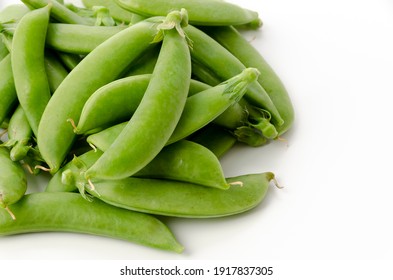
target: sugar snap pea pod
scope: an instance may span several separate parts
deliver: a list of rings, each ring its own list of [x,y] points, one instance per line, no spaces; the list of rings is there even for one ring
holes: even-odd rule
[[[214,87],[209,88],[203,91],[188,97],[180,118],[175,129],[165,145],[168,145],[177,141],[185,138],[204,126],[211,122],[221,114],[229,107],[238,101],[244,94],[249,84],[256,79],[259,73],[255,68],[248,68],[238,75],[230,79],[226,82]],[[88,136],[87,141],[98,148],[104,151],[108,150],[111,145],[115,142],[128,124],[125,122],[113,126],[95,134]]]
[[[100,194],[99,198],[109,204],[128,209],[152,214],[190,218],[209,218],[227,216],[241,213],[249,210],[255,207],[262,202],[268,190],[270,181],[274,180],[274,174],[270,172],[244,175],[227,179],[228,184],[242,182],[243,186],[233,185],[225,191],[220,189],[208,188],[193,184],[166,180],[136,178],[132,177],[120,180],[105,180],[95,183],[95,191]]]
[[[123,72],[126,67],[141,55],[146,49],[150,47],[156,31],[153,27],[157,24],[153,21],[146,20],[130,27],[118,33],[101,44],[85,57],[68,75],[53,95],[48,104],[43,114],[39,128],[37,139],[38,147],[44,159],[49,166],[51,173],[55,173],[59,169],[72,145],[75,139],[75,135],[72,127],[68,121],[71,119],[78,122],[84,104],[87,100],[97,89],[114,80]]]
[[[0,235],[5,235],[22,234],[36,232],[70,232],[90,234],[124,240],[149,247],[171,251],[179,253],[183,252],[183,246],[179,244],[168,227],[155,217],[145,214],[118,208],[107,204],[95,199],[91,202],[86,201],[79,194],[60,192],[53,193],[47,192],[27,194],[17,203],[10,206],[11,211],[14,212],[17,218],[14,222],[4,213],[0,213]]]
[[[95,6],[104,6],[108,8],[112,17],[119,22],[129,24],[132,20],[132,18],[134,14],[122,8],[113,1],[111,0],[81,0],[85,7],[90,8],[91,8]]]
[[[228,189],[229,185],[225,180],[221,165],[217,158],[210,150],[199,144],[186,140],[182,140],[164,147],[152,161],[139,171],[134,174],[134,177],[167,179],[171,180],[187,182],[198,184],[208,187],[223,189]],[[83,177],[83,171],[90,167],[98,157],[102,155],[102,151],[98,150],[94,156],[89,152],[80,157],[76,158],[70,163],[66,165],[67,167],[62,168],[62,181],[64,188],[69,190],[75,185],[83,195],[86,182]],[[58,181],[60,176],[57,173],[51,180]]]
[[[115,124],[129,120],[139,105],[150,82],[151,74],[146,74],[142,75],[138,75],[116,80],[104,86],[96,91],[87,101],[84,106],[77,127],[73,130],[78,134],[89,134],[89,131],[92,131],[98,128],[105,128]],[[190,83],[189,95],[192,95],[209,87],[209,86],[200,82],[193,80]]]
[[[64,5],[57,1],[45,0],[21,0],[25,5],[34,9],[38,9],[46,6],[51,3],[52,6],[51,11],[51,17],[59,22],[64,23],[75,24],[94,25],[95,19],[88,18],[79,16],[79,15],[69,9]]]
[[[0,61],[0,76],[1,74],[0,83],[0,123],[2,123],[7,117],[15,107],[18,102],[17,97],[12,70],[11,60],[11,56],[9,53],[4,59]]]
[[[114,0],[121,7],[134,13],[140,14],[147,17],[156,16],[162,16],[175,9],[185,8],[189,13],[189,23],[195,25],[238,25],[247,23],[258,19],[258,14],[257,12],[245,9],[239,6],[225,1],[217,0],[196,0],[192,1],[186,0],[153,1],[133,0]]]
[[[10,158],[9,150],[4,147],[0,147],[0,207],[8,211],[8,212],[14,220],[16,216],[9,208],[9,205],[15,203],[21,199],[25,193],[27,189],[27,181],[26,176],[22,167],[18,162],[13,162]],[[4,211],[0,209],[0,215],[4,215]]]
[[[185,31],[193,42],[194,47],[191,52],[192,60],[195,61],[211,70],[222,81],[226,80],[236,75],[246,68],[243,63],[217,42],[215,40],[199,29],[190,25],[185,28]],[[283,124],[283,120],[274,104],[269,96],[260,84],[256,81],[250,85],[247,92],[244,97],[246,99],[253,105],[263,108],[271,113],[274,124],[280,126]]]
[[[21,106],[18,106],[14,113],[12,115],[10,119],[8,130],[8,141],[3,144],[6,147],[10,148],[10,156],[11,160],[15,161],[19,161],[25,158],[31,147],[32,143],[31,144],[33,133],[25,115],[24,111]]]
[[[46,46],[55,50],[68,53],[79,54],[88,54],[99,45],[109,38],[118,33],[126,28],[126,26],[92,26],[77,24],[51,23],[48,27],[46,42]]]
[[[170,12],[164,22],[156,27],[159,31],[155,39],[163,39],[161,50],[148,87],[139,106],[123,131],[111,146],[92,167],[87,170],[85,174],[87,180],[92,181],[97,179],[112,178],[123,178],[133,175],[149,163],[159,152],[164,146],[173,132],[182,113],[187,98],[191,75],[191,63],[189,43],[181,27],[187,25],[187,11],[183,10]],[[128,142],[130,145],[123,144]]]
[[[208,34],[222,45],[238,58],[246,67],[255,67],[261,72],[261,76],[259,77],[258,81],[269,95],[285,123],[281,126],[277,126],[278,134],[281,135],[292,126],[294,119],[294,110],[288,93],[284,85],[279,77],[256,48],[252,45],[233,27],[219,27],[215,28],[206,28],[205,30]]]
[[[51,96],[48,80],[46,73],[44,58],[44,53],[46,33],[49,19],[51,4],[43,8],[34,10],[26,14],[19,22],[16,28],[13,38],[11,56],[12,68],[18,99],[24,111],[32,129],[35,135],[37,135],[39,123],[43,112]]]
[[[235,136],[231,132],[224,128],[214,124],[209,124],[194,134],[190,136],[189,140],[199,144],[207,148],[216,155],[217,159],[221,157],[226,153],[236,144],[237,140]]]

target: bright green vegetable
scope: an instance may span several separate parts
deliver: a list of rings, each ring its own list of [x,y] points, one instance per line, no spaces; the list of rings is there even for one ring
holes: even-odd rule
[[[59,232],[72,232],[89,234],[109,237],[124,240],[143,245],[159,249],[167,250],[179,253],[183,252],[183,246],[178,243],[167,226],[157,219],[152,216],[127,210],[112,206],[95,199],[91,202],[86,201],[79,194],[59,192],[54,193],[44,192],[25,195],[19,202],[9,206],[10,210],[15,214],[17,220],[13,220],[5,213],[0,211],[0,235],[9,235],[36,232],[45,232],[50,231]]]

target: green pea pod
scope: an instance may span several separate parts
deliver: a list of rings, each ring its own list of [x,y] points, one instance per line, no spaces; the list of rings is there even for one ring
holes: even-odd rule
[[[140,14],[147,17],[156,16],[161,16],[165,15],[171,11],[177,9],[186,9],[189,13],[189,23],[195,25],[238,25],[245,24],[258,19],[258,14],[257,12],[245,9],[237,5],[221,0],[196,0],[192,1],[186,0],[176,0],[164,1],[152,0],[148,1],[138,0],[114,0],[121,7],[134,13]]]
[[[167,145],[185,138],[211,122],[221,114],[229,107],[237,102],[244,94],[249,84],[257,78],[258,74],[257,69],[249,68],[226,82],[214,87],[209,88],[188,98],[176,127],[166,144]],[[94,134],[88,136],[87,141],[93,145],[104,151],[108,150],[110,146],[114,143],[126,127],[127,123],[121,123]]]
[[[116,20],[119,22],[123,23],[128,24],[132,21],[132,18],[134,14],[122,8],[113,1],[111,0],[81,0],[84,5],[84,6],[91,9],[95,6],[104,6],[108,8],[111,16]]]
[[[145,74],[143,75],[136,75],[114,81],[98,89],[87,101],[84,106],[77,127],[73,130],[78,134],[88,134],[89,132],[102,127],[105,128],[120,122],[128,121],[139,105],[149,84],[151,78],[151,74]],[[209,86],[200,82],[191,79],[188,95],[192,95],[209,87]]]
[[[249,210],[255,207],[262,202],[268,190],[270,181],[274,180],[274,174],[270,172],[244,175],[227,179],[228,184],[236,184],[225,190],[208,188],[193,184],[166,180],[148,179],[141,179],[132,177],[120,180],[112,180],[102,181],[95,183],[95,191],[100,194],[98,198],[109,204],[122,208],[158,215],[192,218],[209,218],[227,216],[241,213]],[[242,186],[236,185],[241,182]],[[93,191],[92,195],[97,195]]]
[[[145,214],[118,208],[107,204],[95,199],[91,202],[86,201],[79,194],[59,192],[55,193],[43,192],[25,195],[18,203],[9,206],[10,210],[14,213],[17,218],[14,222],[5,214],[0,212],[0,235],[8,235],[38,232],[68,232],[81,233],[102,236],[129,241],[134,243],[159,249],[172,251],[180,254],[183,250],[183,246],[179,244],[168,227],[155,217]]]
[[[49,20],[51,5],[46,6],[46,7],[29,12],[20,20],[16,28],[13,38],[11,55],[12,67],[17,95],[20,103],[24,111],[32,129],[35,135],[37,135],[39,123],[44,110],[51,96],[48,80],[46,73],[44,57],[44,53],[46,33]]]
[[[51,12],[51,17],[57,21],[62,23],[77,24],[90,25],[94,25],[95,19],[83,17],[80,16],[66,7],[66,6],[61,3],[57,1],[45,0],[21,0],[25,5],[34,9],[39,9],[44,7],[50,4],[52,5]]]
[[[123,131],[111,146],[100,158],[95,164],[86,171],[85,176],[88,181],[107,178],[123,178],[133,175],[149,163],[160,151],[164,146],[173,132],[181,116],[188,93],[191,75],[191,60],[188,42],[181,26],[187,25],[187,12],[183,10],[171,12],[161,24],[157,26],[158,32],[155,40],[163,40],[161,50],[148,87],[139,106]]]
[[[126,67],[134,61],[148,48],[152,45],[151,43],[157,31],[153,28],[156,22],[149,21],[144,21],[123,30],[101,44],[85,57],[67,76],[53,95],[44,111],[39,128],[37,139],[38,147],[42,156],[48,165],[53,175],[61,166],[75,139],[75,135],[72,127],[68,121],[72,119],[73,121],[78,122],[83,106],[87,100],[97,89],[119,77]]]
[[[284,85],[281,80],[272,68],[266,61],[259,51],[252,45],[233,27],[219,27],[215,28],[208,28],[204,29],[208,34],[227,49],[234,55],[247,67],[256,67],[261,73],[258,81],[266,91],[268,93],[284,122],[282,126],[277,126],[278,134],[280,135],[287,131],[292,126],[294,119],[294,110],[288,93]]]
[[[65,67],[66,69],[70,71],[76,67],[80,62],[82,60],[82,56],[81,56],[77,54],[66,53],[58,51],[56,51],[56,53],[59,59]]]
[[[239,59],[222,46],[216,41],[205,33],[199,29],[190,25],[185,28],[185,31],[189,37],[193,42],[194,46],[191,53],[192,59],[198,63],[204,66],[217,76],[222,81],[226,80],[236,75],[247,68]],[[253,105],[262,108],[270,112],[272,118],[272,122],[277,126],[282,126],[284,121],[281,117],[277,109],[269,96],[261,85],[256,81],[249,86],[244,98],[249,101]],[[207,83],[209,82],[201,80]]]
[[[131,76],[149,74],[153,73],[154,68],[157,62],[158,56],[160,49],[160,45],[155,46],[157,47],[152,48],[145,53],[136,63],[132,65],[130,69],[125,73],[124,77]]]
[[[19,161],[25,158],[30,149],[32,144],[31,142],[33,133],[25,115],[23,108],[19,105],[12,115],[10,119],[8,130],[8,141],[3,144],[6,147],[10,148],[10,156],[11,160],[15,161]]]
[[[4,147],[0,147],[0,207],[6,209],[11,216],[14,221],[17,216],[13,211],[9,209],[10,205],[15,203],[21,199],[25,193],[27,189],[27,181],[25,173],[22,167],[19,163],[12,161],[10,158],[9,150]],[[0,216],[3,215],[5,211],[0,211]]]
[[[9,53],[8,49],[4,43],[3,40],[0,40],[0,61],[2,61]]]
[[[1,76],[0,81],[0,100],[1,98],[0,107],[0,123],[2,123],[9,115],[18,103],[14,80],[12,69],[11,60],[11,56],[9,53],[4,59],[0,61],[0,72]]]
[[[46,42],[46,46],[57,51],[75,54],[88,54],[99,45],[114,35],[127,28],[127,26],[92,26],[77,24],[51,23],[48,27]]]

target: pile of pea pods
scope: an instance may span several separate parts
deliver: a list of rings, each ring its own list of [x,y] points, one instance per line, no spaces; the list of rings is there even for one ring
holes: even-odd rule
[[[23,0],[20,4],[9,5],[0,12],[0,122],[3,141],[0,146],[0,235],[47,231],[79,232],[122,239],[143,245],[181,253],[184,248],[159,217],[214,218],[238,214],[254,208],[262,202],[272,181],[276,185],[274,173],[268,172],[225,178],[219,159],[235,145],[246,145],[255,148],[279,139],[293,125],[294,113],[290,98],[282,82],[262,56],[243,36],[241,30],[257,30],[263,25],[258,13],[221,0],[174,1],[110,0],[82,0],[84,7],[53,0]],[[51,174],[45,191],[28,193],[27,171],[38,176]]]

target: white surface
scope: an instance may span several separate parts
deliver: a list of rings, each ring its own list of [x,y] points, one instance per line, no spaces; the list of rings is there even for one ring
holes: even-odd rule
[[[265,201],[257,208],[246,214],[222,219],[202,220],[168,219],[168,224],[186,249],[182,255],[163,252],[116,240],[79,234],[45,233],[24,235],[0,238],[0,259],[165,259],[194,260],[209,259],[322,260],[326,259],[340,260],[393,259],[393,229],[391,219],[393,211],[393,184],[391,179],[393,154],[391,140],[393,135],[391,127],[393,86],[391,81],[393,72],[393,4],[388,0],[372,1],[338,0],[324,1],[290,0],[231,1],[259,12],[265,24],[261,30],[247,33],[253,44],[257,47],[283,80],[292,98],[297,115],[295,125],[285,137],[289,143],[289,147],[279,141],[261,148],[238,147],[224,157],[222,162],[226,176],[265,171],[273,171],[285,190],[271,189]],[[0,7],[19,2],[15,0],[1,0]]]

